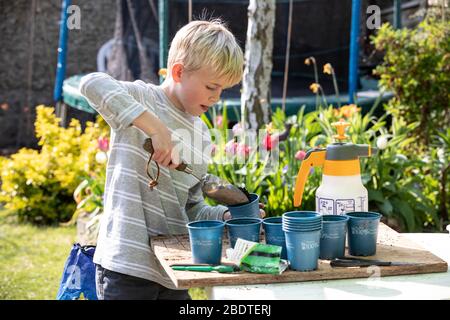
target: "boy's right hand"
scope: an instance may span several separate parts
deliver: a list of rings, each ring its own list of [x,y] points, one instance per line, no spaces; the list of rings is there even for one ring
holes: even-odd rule
[[[173,145],[170,132],[166,126],[161,123],[155,127],[155,130],[151,137],[154,151],[153,158],[159,165],[173,169],[174,169],[181,163],[180,159],[179,154],[176,149]]]
[[[151,113],[146,111],[144,112],[133,121],[133,125],[145,132],[145,133],[151,137],[154,151],[153,158],[159,165],[173,169],[174,169],[181,163],[179,153],[176,148],[174,148],[171,138],[171,134],[166,125]]]

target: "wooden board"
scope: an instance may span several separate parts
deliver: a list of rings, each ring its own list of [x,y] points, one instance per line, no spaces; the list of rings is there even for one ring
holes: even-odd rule
[[[174,283],[179,288],[204,287],[226,285],[236,285],[308,281],[356,278],[364,278],[372,276],[375,271],[373,268],[332,268],[327,260],[319,260],[319,266],[317,270],[308,272],[301,272],[288,270],[279,275],[258,274],[245,272],[229,273],[181,271],[173,271],[169,266],[173,264],[192,264],[192,259],[189,241],[189,236],[165,237],[161,236],[152,238],[152,247],[160,262]],[[447,263],[382,223],[380,223],[376,255],[368,258],[396,262],[408,262],[415,263],[415,265],[377,267],[380,272],[380,276],[385,276],[447,272]],[[222,263],[230,262],[225,258],[225,249],[229,247],[229,243],[225,236],[223,242]]]

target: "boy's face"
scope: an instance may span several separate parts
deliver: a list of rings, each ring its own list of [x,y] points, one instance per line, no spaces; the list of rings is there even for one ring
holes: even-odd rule
[[[207,112],[209,107],[210,107],[219,101],[223,88],[224,90],[227,82],[223,79],[215,77],[212,71],[204,67],[195,71],[180,71],[178,79],[174,79],[176,83],[176,87],[177,97],[184,111],[194,116],[199,116],[203,113]]]

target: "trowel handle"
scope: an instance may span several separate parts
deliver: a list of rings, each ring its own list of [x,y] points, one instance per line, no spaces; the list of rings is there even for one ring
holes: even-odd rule
[[[155,161],[155,162],[157,169],[156,177],[154,177],[150,174],[149,170],[150,164],[152,160],[154,152],[154,150],[151,138],[147,138],[144,143],[143,147],[150,155],[149,154],[149,159],[146,166],[146,171],[147,175],[150,179],[149,184],[149,188],[152,190],[158,183],[160,172],[159,164]],[[176,170],[184,172],[187,172],[188,167],[186,163],[182,162],[176,168]]]
[[[294,192],[294,206],[297,207],[301,205],[305,184],[311,168],[318,166],[323,166],[325,161],[326,149],[315,149],[307,152],[302,162],[297,176],[296,181]]]
[[[153,147],[151,138],[147,138],[145,141],[143,146],[144,150],[145,150],[150,153],[150,157],[152,157],[154,152],[154,148]],[[184,162],[181,162],[175,169],[183,172],[186,170],[187,166],[188,165]]]

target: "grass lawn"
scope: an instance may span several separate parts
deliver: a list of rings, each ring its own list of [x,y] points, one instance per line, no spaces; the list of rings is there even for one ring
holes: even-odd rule
[[[28,224],[17,224],[16,217],[6,210],[0,209],[0,300],[54,300],[58,290],[61,277],[66,259],[76,238],[76,227],[65,228],[57,227],[38,227]],[[207,299],[204,290],[196,287],[189,290],[193,299]]]

